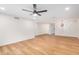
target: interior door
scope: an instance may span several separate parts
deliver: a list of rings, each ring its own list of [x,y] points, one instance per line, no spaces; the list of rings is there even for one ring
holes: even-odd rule
[[[54,36],[55,32],[55,24],[50,24],[49,28],[50,34],[53,34]]]

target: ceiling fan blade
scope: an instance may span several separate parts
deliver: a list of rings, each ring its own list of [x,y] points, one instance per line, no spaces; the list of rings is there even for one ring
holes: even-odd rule
[[[35,4],[33,4],[34,11],[35,10],[37,9],[37,5]]]
[[[33,12],[33,11],[28,10],[24,9],[21,9],[24,11]]]
[[[38,13],[37,13],[36,14],[40,16],[42,15]]]
[[[43,10],[41,11],[37,11],[38,13],[47,12],[47,10]]]

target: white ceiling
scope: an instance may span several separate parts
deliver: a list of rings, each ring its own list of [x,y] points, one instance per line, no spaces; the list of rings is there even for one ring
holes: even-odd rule
[[[42,13],[41,15],[43,16],[38,16],[37,18],[41,20],[45,20],[52,19],[54,17],[79,17],[79,5],[77,4],[38,4],[37,7],[38,5],[38,10],[42,10],[47,9],[48,10],[47,13]],[[33,8],[32,9],[32,4],[0,4],[0,7],[4,7],[6,9],[4,10],[0,10],[0,13],[6,14],[12,16],[16,16],[21,17],[28,18],[32,19],[34,17],[31,15],[29,15],[33,13],[22,11],[23,7],[25,9],[32,10]],[[66,11],[65,8],[68,7],[71,9],[68,11]]]

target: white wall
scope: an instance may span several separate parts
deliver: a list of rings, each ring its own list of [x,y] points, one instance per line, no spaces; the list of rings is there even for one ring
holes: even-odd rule
[[[55,35],[61,35],[66,36],[79,37],[79,21],[74,19],[64,19],[63,23],[64,25],[65,26],[61,27],[62,20],[57,20],[55,26]]]
[[[37,35],[44,34],[49,34],[49,24],[42,23],[44,24],[41,23],[37,23]]]
[[[35,23],[32,21],[21,19],[17,20],[19,19],[13,19],[15,18],[4,15],[0,15],[0,45],[3,45],[12,43],[24,40],[30,39],[34,37],[35,35],[35,25],[34,27]]]

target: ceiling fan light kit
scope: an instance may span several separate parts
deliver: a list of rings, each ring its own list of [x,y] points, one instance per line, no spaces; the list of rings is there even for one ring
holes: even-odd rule
[[[33,14],[33,16],[37,16],[37,14]]]
[[[26,9],[22,9],[23,11],[32,12],[33,16],[38,16],[36,15],[41,16],[40,12],[41,13],[46,12],[48,11],[46,10],[37,11],[37,5],[35,4],[33,4],[33,11],[27,10]]]

